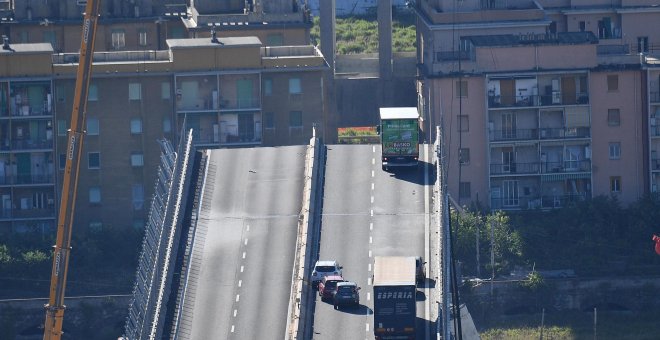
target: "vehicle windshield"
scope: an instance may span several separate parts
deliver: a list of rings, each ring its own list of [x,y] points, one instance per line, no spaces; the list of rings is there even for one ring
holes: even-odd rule
[[[317,266],[316,269],[317,272],[333,272],[335,268],[334,266]]]
[[[335,289],[337,286],[337,282],[339,281],[327,281],[325,284],[325,289]]]
[[[354,287],[350,286],[341,286],[339,287],[338,288],[338,293],[345,294],[352,294]]]

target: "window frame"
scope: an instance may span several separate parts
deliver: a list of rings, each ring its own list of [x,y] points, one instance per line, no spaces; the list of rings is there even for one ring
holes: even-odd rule
[[[147,31],[143,29],[142,29],[138,31],[138,45],[143,47],[148,45],[147,36]]]
[[[143,167],[144,165],[144,154],[139,152],[132,152],[130,156],[130,163],[132,167]]]
[[[464,165],[469,165],[470,161],[470,148],[460,148],[459,151],[459,164]]]
[[[101,165],[100,152],[96,151],[92,152],[88,152],[87,156],[88,160],[88,169],[92,170],[96,170],[101,168]],[[96,164],[92,164],[94,158],[95,158],[96,162]]]
[[[95,205],[100,205],[102,201],[101,188],[98,186],[89,187],[88,193],[89,195],[89,203]],[[97,195],[98,199],[94,199],[92,198],[96,198]]]
[[[608,109],[607,120],[608,127],[609,126],[620,126],[621,124],[620,109],[616,108],[614,109]]]
[[[112,49],[117,50],[124,48],[126,45],[125,36],[126,34],[124,29],[112,29],[111,32],[111,41]]]
[[[265,112],[264,115],[264,129],[269,130],[274,130],[275,128],[275,116],[274,112]]]
[[[143,128],[142,119],[138,117],[135,117],[130,119],[130,132],[132,135],[136,135],[144,133],[143,132]]]
[[[290,95],[293,95],[302,94],[302,83],[301,78],[297,77],[292,77],[294,78],[289,78],[289,82],[288,89]]]
[[[265,78],[263,79],[264,91],[264,96],[272,96],[273,79],[271,78]]]
[[[459,199],[470,199],[471,197],[471,182],[460,182],[459,185]]]
[[[621,143],[619,142],[610,142],[608,145],[608,149],[609,159],[612,160],[617,160],[621,159]]]
[[[129,101],[136,100],[142,100],[141,89],[141,83],[129,83],[129,90],[128,97]]]
[[[607,91],[610,92],[618,92],[619,90],[619,78],[618,74],[609,74],[611,75],[607,75]]]
[[[456,98],[467,98],[469,93],[468,90],[468,84],[467,80],[456,80],[455,87]]]
[[[303,128],[304,124],[303,125],[302,111],[298,110],[293,110],[289,112],[289,128]],[[294,121],[294,120],[298,120],[299,117],[300,125],[293,125]]]
[[[610,176],[610,192],[613,193],[620,193],[622,189],[621,186],[621,176]]]
[[[92,117],[90,117],[86,119],[86,134],[89,136],[98,136],[100,133],[100,123],[98,118]]]
[[[458,132],[469,132],[469,116],[467,115],[457,115],[457,119],[458,123],[457,126]],[[464,126],[463,121],[465,121],[465,128]]]

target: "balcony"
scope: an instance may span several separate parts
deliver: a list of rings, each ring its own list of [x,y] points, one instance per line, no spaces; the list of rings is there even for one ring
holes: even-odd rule
[[[660,136],[660,126],[658,125],[651,125],[650,129],[650,133],[651,137],[656,137]]]
[[[54,180],[55,178],[53,173],[47,174],[39,174],[41,175],[27,173],[29,174],[8,175],[0,176],[0,185],[10,185],[23,184],[27,185],[32,184],[54,184]]]
[[[574,193],[553,195],[542,195],[530,197],[495,198],[491,198],[491,209],[513,210],[534,209],[550,209],[559,208],[572,205],[590,198],[590,192],[578,192]]]
[[[238,98],[234,100],[222,99],[220,101],[220,109],[223,110],[258,109],[260,106],[260,98]]]
[[[550,95],[522,95],[512,96],[492,95],[488,95],[488,102],[489,108],[504,108],[527,107],[560,106],[558,105],[585,105],[589,104],[589,98],[588,93],[579,93],[562,96],[561,92],[557,92]]]
[[[574,127],[572,128],[544,128],[540,129],[540,139],[558,139],[581,138],[590,138],[590,127]]]
[[[53,140],[45,140],[23,139],[16,139],[11,141],[10,146],[11,144],[11,150],[26,150],[45,149],[49,150],[53,148]],[[1,149],[5,149],[6,142],[3,143]]]
[[[538,139],[538,129],[507,129],[503,130],[492,130],[490,137],[491,141],[506,141],[523,140]]]
[[[660,171],[660,159],[656,158],[652,158],[654,159],[651,159],[651,170],[654,171]]]
[[[551,162],[514,162],[506,164],[500,163],[490,163],[490,172],[491,176],[496,175],[509,175],[542,174],[561,174],[581,172],[591,172],[591,160],[577,160],[575,161]],[[551,179],[562,180],[562,176],[556,176]],[[563,176],[567,179],[575,179],[575,176]],[[660,163],[658,163],[658,170],[660,170]],[[580,177],[585,177],[581,175]]]
[[[655,91],[651,91],[649,95],[649,99],[651,103],[660,103],[660,92]]]

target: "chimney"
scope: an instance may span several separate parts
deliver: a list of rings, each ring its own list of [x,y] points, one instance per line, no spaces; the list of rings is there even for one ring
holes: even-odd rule
[[[215,23],[212,27],[211,32],[211,42],[214,43],[220,43],[220,42],[217,37],[216,29],[215,28]]]
[[[5,50],[12,50],[9,44],[9,37],[6,35],[2,35],[3,43],[3,45],[2,49]]]

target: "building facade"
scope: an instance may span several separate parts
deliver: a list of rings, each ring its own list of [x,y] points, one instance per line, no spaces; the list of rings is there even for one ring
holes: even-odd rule
[[[578,1],[463,1],[459,3],[439,0],[417,0],[414,5],[418,16],[418,86],[420,111],[434,124],[441,126],[450,195],[461,205],[476,203],[494,209],[516,210],[561,207],[600,195],[614,196],[626,204],[657,190],[658,175],[655,113],[658,109],[658,74],[655,56],[660,55],[660,12],[650,1],[620,2]]]
[[[320,52],[314,46],[265,46],[258,37],[171,39],[166,41],[167,51],[97,52],[94,57],[93,73],[89,91],[85,138],[78,187],[75,227],[78,233],[88,229],[141,227],[144,223],[155,181],[160,154],[159,140],[166,138],[175,142],[182,128],[193,128],[195,145],[206,148],[233,146],[270,146],[308,143],[314,127],[324,129],[325,106],[324,78],[328,73],[328,66]],[[50,43],[9,45],[0,51],[0,190],[2,209],[0,216],[0,233],[42,229],[45,233],[55,227],[59,196],[75,81],[78,53],[54,54]]]

